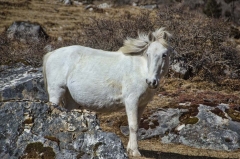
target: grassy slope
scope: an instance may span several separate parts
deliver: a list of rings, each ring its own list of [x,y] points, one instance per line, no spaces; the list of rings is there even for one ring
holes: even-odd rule
[[[105,9],[104,12],[94,12],[89,11],[84,8],[86,6],[78,6],[74,5],[70,6],[63,5],[62,3],[58,3],[58,1],[48,1],[44,0],[40,1],[34,0],[28,2],[26,1],[16,1],[12,0],[10,1],[0,0],[0,21],[1,19],[0,28],[0,32],[3,32],[7,27],[11,25],[12,22],[17,21],[23,21],[21,20],[27,21],[36,22],[42,25],[45,29],[48,34],[52,37],[61,37],[64,39],[71,39],[80,32],[81,34],[81,29],[78,24],[81,23],[89,23],[92,17],[103,18],[107,17],[112,18],[119,18],[123,15],[126,10],[132,14],[138,14],[141,9],[129,7],[124,10],[109,9]],[[3,3],[7,1],[9,3]]]

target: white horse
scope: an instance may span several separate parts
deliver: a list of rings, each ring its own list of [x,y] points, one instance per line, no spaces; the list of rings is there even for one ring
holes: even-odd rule
[[[45,55],[43,65],[43,71],[45,82],[49,96],[49,101],[55,104],[59,104],[64,98],[65,107],[68,109],[87,109],[99,112],[109,112],[116,111],[125,107],[128,119],[130,134],[127,149],[130,155],[136,156],[140,156],[140,152],[138,151],[137,138],[138,125],[144,109],[150,100],[151,100],[159,85],[160,79],[167,73],[169,66],[169,57],[171,52],[173,51],[167,40],[171,35],[162,28],[161,28],[147,35],[143,34],[139,34],[139,38],[135,39],[129,38],[124,42],[124,46],[120,48],[117,52],[104,51],[81,46],[72,46],[60,48]]]

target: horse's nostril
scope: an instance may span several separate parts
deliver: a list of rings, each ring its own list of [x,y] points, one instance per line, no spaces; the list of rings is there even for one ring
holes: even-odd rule
[[[148,81],[148,79],[146,79],[146,83],[149,84]]]
[[[157,82],[156,80],[153,80],[153,84],[154,86],[158,83]]]

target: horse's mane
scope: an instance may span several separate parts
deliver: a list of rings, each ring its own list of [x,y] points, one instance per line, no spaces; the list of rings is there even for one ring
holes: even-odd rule
[[[160,28],[154,32],[150,32],[148,35],[143,33],[138,33],[138,37],[136,39],[132,38],[128,38],[124,41],[124,45],[118,50],[125,54],[138,54],[143,52],[149,45],[151,43],[155,41],[159,41],[163,46],[168,47],[168,40],[172,35],[168,32],[164,29],[166,28]]]

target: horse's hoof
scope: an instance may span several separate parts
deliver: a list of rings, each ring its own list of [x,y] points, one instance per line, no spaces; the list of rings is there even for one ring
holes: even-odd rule
[[[133,151],[133,152],[132,156],[136,157],[140,157],[141,155],[139,151],[137,150]]]
[[[133,150],[129,149],[128,152],[128,153],[130,156],[139,157],[141,156],[140,152],[137,150]]]

